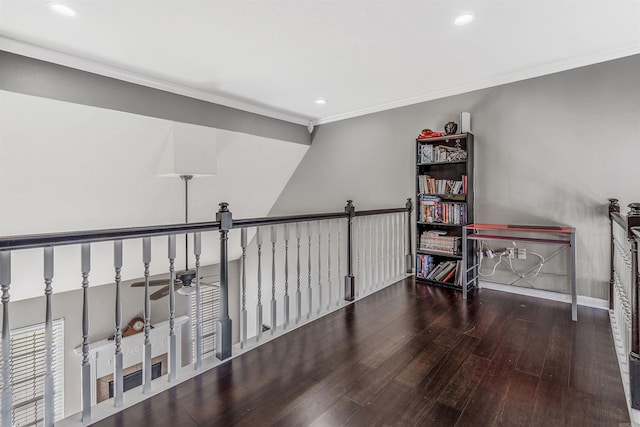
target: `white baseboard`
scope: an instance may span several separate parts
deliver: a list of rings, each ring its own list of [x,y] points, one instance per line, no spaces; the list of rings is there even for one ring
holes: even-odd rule
[[[571,304],[571,295],[562,293],[542,290],[509,285],[485,281],[479,281],[480,288],[490,289],[505,292],[528,296],[567,303]],[[601,299],[577,295],[577,301],[578,305],[607,310],[609,309],[609,304],[608,300]]]

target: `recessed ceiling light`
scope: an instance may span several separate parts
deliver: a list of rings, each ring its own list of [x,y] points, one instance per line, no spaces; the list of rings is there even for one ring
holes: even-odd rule
[[[58,2],[50,1],[46,4],[51,10],[61,15],[68,17],[74,17],[78,15],[78,11],[70,6]]]
[[[459,16],[454,20],[454,24],[460,26],[466,25],[470,23],[475,20],[475,14],[471,12],[466,12],[464,13]]]
[[[320,99],[316,99],[315,103],[321,105],[327,104],[327,100],[326,99],[318,98]]]

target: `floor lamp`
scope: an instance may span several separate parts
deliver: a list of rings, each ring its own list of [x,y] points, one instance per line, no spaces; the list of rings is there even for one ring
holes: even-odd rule
[[[158,169],[158,176],[167,177],[179,177],[184,183],[185,223],[189,223],[189,183],[193,178],[213,175],[217,174],[217,156],[216,133],[215,129],[182,123],[174,122],[168,134]],[[176,277],[182,282],[182,287],[177,292],[184,295],[189,295],[194,292],[195,288],[192,283],[196,276],[195,270],[189,268],[189,243],[188,232],[185,236],[185,270],[176,273]]]

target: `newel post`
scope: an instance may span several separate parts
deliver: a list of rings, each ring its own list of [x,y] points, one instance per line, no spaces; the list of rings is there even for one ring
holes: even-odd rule
[[[413,269],[412,239],[412,214],[413,206],[411,198],[407,198],[406,206],[408,218],[407,225],[407,241],[408,245],[407,249],[407,253],[405,257],[406,273],[412,273]]]
[[[610,198],[609,203],[608,209],[610,222],[610,232],[611,237],[610,246],[610,272],[609,305],[609,309],[614,309],[614,268],[614,252],[615,248],[614,245],[613,224],[614,220],[611,217],[613,213],[620,213],[620,207],[618,203],[618,199]]]
[[[640,227],[640,203],[632,203],[628,205],[630,210],[627,216],[627,235],[630,243],[631,251],[631,281],[632,287],[631,306],[632,325],[631,336],[631,350],[629,356],[631,402],[633,409],[640,409],[640,344],[639,315],[638,311],[640,307],[639,300],[639,290],[640,282],[638,276],[639,271],[638,266],[638,242],[635,238],[632,232],[632,227]]]
[[[228,232],[232,226],[232,214],[228,208],[228,203],[223,202],[219,204],[220,208],[216,215],[216,221],[220,221],[220,226],[219,230],[220,236],[220,315],[216,325],[216,357],[220,360],[224,360],[231,357],[232,343],[232,322],[229,316],[228,267]]]
[[[344,211],[348,213],[347,238],[347,274],[345,277],[345,301],[353,301],[355,297],[355,278],[353,275],[353,244],[352,221],[355,214],[355,208],[352,200],[348,200]]]

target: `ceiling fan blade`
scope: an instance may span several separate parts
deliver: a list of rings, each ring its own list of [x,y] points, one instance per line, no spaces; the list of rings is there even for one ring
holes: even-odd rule
[[[150,300],[157,300],[169,295],[170,289],[171,288],[167,285],[166,287],[162,288],[159,290],[150,295]]]
[[[166,287],[162,288],[159,290],[150,295],[150,300],[157,300],[169,295],[170,291],[170,287],[168,284]],[[176,291],[182,287],[182,283],[180,281],[176,281],[174,285],[174,290]]]
[[[150,280],[149,282],[149,286],[159,286],[166,285],[169,283],[168,279],[159,279],[155,280]],[[142,281],[137,281],[139,282],[134,282],[129,286],[134,287],[144,287],[146,282]]]

